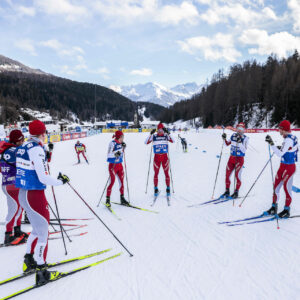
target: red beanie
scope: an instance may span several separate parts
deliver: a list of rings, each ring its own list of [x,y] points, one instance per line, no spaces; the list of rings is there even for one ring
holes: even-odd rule
[[[113,137],[117,139],[119,139],[122,135],[123,137],[123,132],[119,130],[117,131],[116,131]]]
[[[17,130],[12,130],[9,135],[9,142],[13,144],[17,144],[15,143],[22,141],[24,138],[24,136],[22,132],[20,131],[22,130],[15,129]]]
[[[237,126],[238,127],[236,128],[241,127],[245,129],[245,124],[242,122],[238,124]]]
[[[164,127],[163,123],[159,123],[157,127],[157,129],[163,129]]]
[[[29,133],[34,136],[40,135],[45,133],[46,132],[46,128],[44,123],[39,120],[35,120],[29,123]]]
[[[289,125],[291,125],[289,121],[287,120],[283,120],[279,125],[279,129],[281,129],[285,131],[290,132],[291,130],[291,126]]]

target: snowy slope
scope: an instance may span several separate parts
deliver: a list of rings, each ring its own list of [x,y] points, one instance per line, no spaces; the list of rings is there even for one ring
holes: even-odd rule
[[[108,176],[106,161],[107,144],[111,139],[112,134],[104,134],[87,138],[82,140],[86,145],[91,164],[72,165],[77,161],[73,150],[74,140],[56,144],[51,165],[52,174],[56,176],[60,170],[70,176],[71,183],[124,243],[135,254],[132,259],[125,253],[121,257],[33,291],[16,299],[26,300],[43,298],[43,300],[85,299],[94,300],[102,299],[117,300],[155,300],[244,299],[299,299],[300,258],[299,253],[299,219],[293,219],[280,221],[281,230],[277,230],[274,222],[233,227],[218,225],[217,221],[229,220],[256,215],[270,207],[272,194],[270,167],[267,168],[251,193],[254,197],[247,199],[241,209],[231,203],[190,208],[186,207],[191,204],[209,200],[212,192],[221,144],[221,130],[201,130],[199,134],[193,133],[183,134],[190,145],[188,153],[182,153],[180,144],[176,142],[171,148],[170,153],[175,189],[171,207],[166,206],[164,181],[162,171],[160,177],[161,195],[153,209],[160,211],[158,215],[123,207],[115,206],[115,211],[123,220],[118,222],[103,206],[97,208],[96,206]],[[143,144],[147,134],[130,133],[125,136],[127,145],[126,156],[129,180],[131,202],[137,205],[150,208],[153,172],[151,167],[149,193],[145,196],[145,184],[150,152],[150,147]],[[73,243],[67,243],[69,258],[110,247],[114,248],[113,254],[124,250],[95,218],[91,221],[80,222],[88,224],[88,236],[73,238]],[[247,152],[241,194],[245,195],[248,190],[268,159],[267,145],[264,141],[265,134],[249,134],[251,148]],[[68,186],[55,188],[61,216],[66,218],[77,217],[83,218],[93,216]],[[1,248],[1,257],[0,280],[19,273],[22,266],[22,260],[26,246]],[[48,261],[53,262],[65,258],[62,241],[49,241],[49,250]],[[16,290],[21,289],[33,283],[33,276],[28,278],[0,287],[0,298]],[[224,191],[225,166],[229,155],[229,149],[225,147],[216,192],[217,196]],[[300,195],[295,193],[292,205],[292,214],[300,214]],[[5,198],[1,190],[0,221],[4,220],[6,212]],[[92,258],[84,262],[71,264],[56,269],[67,270],[98,259]],[[118,191],[115,185],[112,196],[113,200],[119,201]],[[294,185],[300,186],[300,172],[295,175]],[[54,207],[50,188],[47,193],[50,204]],[[278,169],[279,159],[275,158],[273,164],[274,169]],[[274,139],[281,143],[278,133],[271,133]],[[5,226],[0,226],[2,240]],[[280,209],[284,206],[283,196],[280,202]]]
[[[118,87],[120,86],[110,86],[110,88],[134,101],[152,102],[166,107],[172,105],[176,102],[181,100],[190,98],[201,90],[202,86],[195,83],[189,83],[178,85],[172,88],[168,88],[160,84],[156,83],[149,82],[145,84],[140,84]]]
[[[0,55],[0,73],[9,71],[10,72],[18,72],[34,74],[43,75],[50,75],[38,69],[34,69],[24,65],[21,63],[17,61],[11,59],[2,55]]]

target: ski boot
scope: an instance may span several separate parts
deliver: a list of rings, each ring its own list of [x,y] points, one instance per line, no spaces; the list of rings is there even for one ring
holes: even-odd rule
[[[159,191],[157,187],[154,187],[154,197],[158,197],[159,193]]]
[[[238,198],[238,190],[235,190],[233,194],[232,193],[231,198],[235,199]]]
[[[78,159],[78,163],[76,164],[80,164],[80,159]]]
[[[220,199],[228,198],[230,195],[230,193],[229,189],[226,189],[225,193],[221,195]]]
[[[86,163],[89,164],[88,160],[86,158]]]
[[[4,243],[6,245],[12,245],[12,241],[13,243],[16,239],[14,235],[13,236],[12,232],[5,232],[5,236]]]
[[[278,214],[278,217],[281,218],[289,218],[290,216],[290,207],[286,206],[285,206],[283,211]]]
[[[277,210],[278,206],[277,203],[273,203],[270,209],[264,212],[263,215],[267,216],[270,215],[277,215]]]
[[[34,259],[33,254],[27,254],[24,256],[23,269],[23,273],[29,273],[34,271],[35,269],[36,271],[37,264],[35,260]]]
[[[37,265],[36,270],[36,285],[40,286],[46,284],[51,281],[53,281],[60,277],[61,273],[57,271],[48,271],[47,268],[47,264],[42,264],[44,265]]]
[[[120,199],[121,205],[128,206],[130,206],[129,202],[125,199],[124,195],[120,195]]]
[[[106,201],[105,205],[110,208],[111,206],[110,200],[110,196],[108,196],[106,197]]]
[[[27,240],[29,236],[28,234],[22,231],[21,230],[20,226],[15,226],[14,229],[14,235],[15,237],[19,237],[24,236],[25,239]]]
[[[167,197],[170,197],[171,195],[171,191],[169,185],[166,189],[166,193]]]

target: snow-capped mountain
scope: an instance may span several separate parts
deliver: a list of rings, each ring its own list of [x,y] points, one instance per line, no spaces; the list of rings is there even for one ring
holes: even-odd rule
[[[195,83],[189,83],[178,85],[172,88],[168,88],[160,84],[150,82],[145,84],[140,84],[118,87],[120,86],[110,86],[110,88],[128,98],[134,101],[150,102],[168,107],[178,101],[191,98],[195,94],[200,92],[203,86]]]
[[[13,60],[2,55],[0,55],[0,72],[21,72],[26,73],[37,74],[50,75],[38,69],[34,69],[26,66],[17,61]]]

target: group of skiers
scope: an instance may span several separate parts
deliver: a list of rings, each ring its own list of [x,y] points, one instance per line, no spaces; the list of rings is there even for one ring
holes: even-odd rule
[[[270,146],[274,153],[281,158],[281,163],[276,175],[273,190],[273,199],[271,208],[263,213],[266,215],[277,215],[277,211],[280,190],[283,185],[286,196],[284,210],[278,213],[278,217],[283,218],[288,218],[290,215],[290,207],[292,200],[292,194],[293,178],[296,171],[297,153],[298,155],[299,146],[297,137],[291,133],[291,123],[287,120],[283,120],[279,125],[279,133],[284,139],[282,146],[275,146],[273,141],[270,135],[267,135],[265,140]],[[241,123],[237,125],[236,132],[232,134],[230,139],[228,142],[226,133],[221,134],[226,146],[232,145],[231,146],[230,156],[226,168],[226,173],[225,180],[226,192],[220,197],[225,198],[230,196],[230,177],[233,171],[235,171],[235,189],[231,197],[233,198],[237,198],[239,194],[239,190],[242,184],[241,177],[245,154],[248,147],[249,138],[244,134],[245,130],[245,123]]]
[[[2,177],[2,189],[7,198],[8,212],[6,219],[6,228],[4,244],[17,244],[27,241],[27,249],[24,258],[23,273],[36,271],[36,284],[41,285],[59,276],[59,272],[53,271],[48,271],[46,261],[48,245],[48,227],[50,219],[47,200],[44,192],[47,186],[59,186],[69,182],[69,177],[60,173],[56,179],[50,176],[48,163],[51,159],[53,144],[45,145],[46,129],[44,123],[38,120],[34,120],[29,125],[30,138],[24,143],[24,136],[20,130],[12,130],[9,136],[9,142],[3,142],[0,146],[1,157],[0,162]],[[297,160],[298,144],[296,136],[292,135],[289,121],[285,120],[279,124],[279,131],[284,139],[283,145],[279,147],[275,146],[271,137],[267,135],[266,140],[275,154],[281,158],[281,163],[274,184],[274,194],[271,208],[264,214],[271,215],[277,215],[277,204],[280,189],[283,185],[286,196],[286,200],[284,210],[278,214],[282,218],[290,217],[290,207],[292,200],[291,194],[293,179],[296,169],[295,164]],[[245,134],[245,123],[240,123],[228,141],[225,132],[222,137],[226,146],[231,146],[230,156],[227,164],[225,182],[226,190],[222,197],[230,197],[230,175],[235,171],[235,187],[231,198],[238,198],[241,183],[241,175],[249,139]],[[151,131],[145,142],[146,145],[152,144],[154,155],[153,163],[154,173],[154,196],[157,197],[159,193],[158,184],[158,177],[161,165],[164,171],[167,197],[171,195],[170,176],[169,144],[174,142],[167,128],[161,123]],[[114,133],[113,140],[109,143],[107,158],[110,180],[106,192],[106,206],[111,207],[110,197],[117,176],[120,184],[120,201],[122,205],[130,205],[124,195],[124,175],[123,162],[125,158],[126,143],[124,141],[124,133],[119,130]],[[32,231],[29,235],[21,230],[21,218],[24,209],[32,226]],[[86,146],[78,141],[75,146],[79,163],[81,153],[87,162],[85,155]],[[181,139],[182,144],[186,147],[186,139]],[[36,260],[33,258],[36,253]]]

